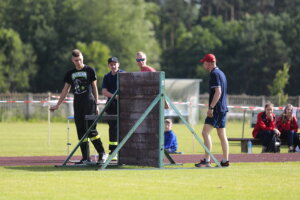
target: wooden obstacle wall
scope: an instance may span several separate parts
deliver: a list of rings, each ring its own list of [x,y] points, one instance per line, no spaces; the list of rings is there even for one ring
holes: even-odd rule
[[[119,73],[119,111],[120,115],[119,122],[119,142],[123,139],[156,97],[160,92],[160,72],[135,72],[131,73]],[[148,166],[159,167],[159,156],[161,149],[159,146],[159,124],[160,120],[159,104],[157,104],[121,149],[119,152],[119,162],[122,164],[142,166]]]

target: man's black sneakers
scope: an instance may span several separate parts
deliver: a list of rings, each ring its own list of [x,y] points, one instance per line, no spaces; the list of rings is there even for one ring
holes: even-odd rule
[[[200,160],[200,162],[195,164],[195,167],[200,167],[198,168],[207,167],[211,167],[211,162],[206,161],[206,159],[202,159],[204,160]]]

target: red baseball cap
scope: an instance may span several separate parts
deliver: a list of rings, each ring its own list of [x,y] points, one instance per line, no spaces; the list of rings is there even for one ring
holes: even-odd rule
[[[204,58],[199,61],[202,63],[206,61],[207,62],[215,62],[216,60],[215,55],[213,54],[206,54]]]

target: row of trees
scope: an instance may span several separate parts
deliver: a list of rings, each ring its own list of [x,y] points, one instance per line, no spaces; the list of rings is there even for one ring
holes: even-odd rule
[[[218,64],[227,74],[229,85],[229,93],[234,94],[269,95],[274,93],[269,89],[272,84],[277,72],[283,68],[284,63],[290,63],[290,78],[285,88],[285,92],[291,95],[298,95],[300,91],[299,85],[300,61],[298,54],[300,49],[299,40],[300,27],[298,22],[300,18],[300,0],[294,0],[290,1],[284,0],[230,0],[226,1],[220,0],[203,0],[199,1],[195,0],[178,1],[174,0],[153,0],[161,5],[161,26],[155,31],[159,33],[160,44],[163,49],[161,64],[162,70],[166,71],[167,77],[190,78],[200,78],[204,79],[201,89],[207,92],[207,83],[208,75],[197,61],[207,52],[211,52],[217,54]],[[284,80],[277,79],[279,82]]]
[[[208,52],[217,54],[218,64],[227,75],[230,94],[270,95],[279,91],[298,96],[300,92],[299,84],[300,60],[298,54],[300,47],[299,35],[300,31],[300,0],[213,0],[85,0],[2,0],[0,4],[0,92],[30,91],[34,92],[59,91],[62,86],[62,75],[72,66],[70,62],[70,51],[74,48],[79,48],[85,53],[85,63],[95,67],[101,83],[101,78],[108,70],[106,66],[106,59],[111,55],[119,56],[121,63],[121,68],[127,71],[137,71],[134,56],[136,51],[143,50],[148,54],[148,63],[154,67],[165,71],[167,78],[202,78],[201,92],[207,92],[208,73],[204,70],[199,61]],[[289,69],[283,68],[285,62]]]
[[[119,57],[121,61],[122,67],[129,71],[138,70],[135,61],[135,52],[141,49],[149,53],[155,64],[158,64],[160,53],[160,48],[158,43],[155,38],[155,33],[152,27],[152,23],[146,18],[146,12],[148,8],[147,3],[141,0],[134,1],[130,0],[88,0],[84,1],[80,0],[2,0],[0,3],[0,19],[1,23],[0,40],[0,68],[5,70],[0,70],[1,83],[0,88],[0,92],[7,92],[24,91],[29,90],[34,92],[55,91],[59,91],[64,83],[62,81],[64,72],[74,66],[70,62],[70,51],[75,48],[80,48],[83,52],[85,56],[85,62],[95,68],[100,79],[108,70],[107,63],[107,59],[111,54]],[[27,78],[19,77],[18,73],[26,73]],[[16,51],[19,56],[15,55]]]

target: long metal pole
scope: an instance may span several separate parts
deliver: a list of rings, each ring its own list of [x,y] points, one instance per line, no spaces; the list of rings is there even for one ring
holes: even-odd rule
[[[49,103],[48,109],[48,145],[50,145],[51,141],[51,116],[50,105]],[[48,92],[48,100],[50,103],[51,98],[51,94],[52,93]]]
[[[246,116],[245,118],[246,113],[246,109],[244,109],[243,117],[243,121],[242,132],[242,138],[244,138],[244,131]]]

